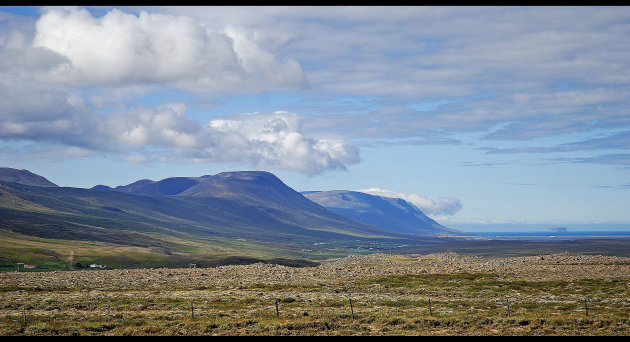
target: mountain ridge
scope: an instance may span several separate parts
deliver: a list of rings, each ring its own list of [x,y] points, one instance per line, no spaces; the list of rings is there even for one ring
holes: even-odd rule
[[[446,235],[457,233],[457,230],[445,227],[430,218],[414,205],[400,198],[395,198],[373,195],[357,191],[343,190],[334,190],[330,191],[313,191],[303,192],[304,196],[333,212],[361,222],[373,224],[396,232],[419,235]]]
[[[37,256],[36,260],[44,260],[51,265],[64,265],[66,258],[75,257],[83,263],[94,262],[95,258],[109,265],[157,267],[172,265],[184,266],[190,263],[212,264],[211,260],[222,260],[231,256],[250,260],[281,258],[316,260],[342,256],[372,247],[382,250],[394,249],[411,244],[429,244],[442,243],[431,237],[396,232],[379,226],[361,222],[333,212],[314,202],[285,184],[272,173],[260,171],[235,171],[197,177],[172,177],[157,181],[147,179],[116,187],[98,185],[92,188],[47,187],[0,181],[0,236],[12,236],[14,243],[0,245],[0,268],[20,260],[24,256]]]
[[[98,227],[126,227],[133,231],[149,225],[163,232],[193,233],[203,235],[218,235],[235,238],[245,237],[272,240],[279,238],[293,240],[303,238],[311,239],[316,237],[333,236],[385,238],[404,238],[400,234],[375,226],[355,221],[329,211],[287,186],[272,173],[258,171],[236,171],[198,177],[171,177],[158,181],[144,180],[114,188],[99,186],[89,189],[65,187],[42,188],[14,183],[1,183],[0,194],[7,193],[28,203],[32,207],[47,208],[24,216],[24,210],[6,205],[0,207],[6,217],[14,217],[24,227],[25,217],[29,216],[40,225],[46,225],[46,214],[52,222],[64,221],[61,226],[73,227],[82,222],[89,222]],[[4,227],[8,226],[9,219],[4,222]],[[41,233],[42,229],[32,229]]]
[[[17,169],[5,167],[0,167],[0,181],[15,183],[34,186],[47,187],[57,187],[57,185],[51,182],[47,179],[28,170],[22,169]]]

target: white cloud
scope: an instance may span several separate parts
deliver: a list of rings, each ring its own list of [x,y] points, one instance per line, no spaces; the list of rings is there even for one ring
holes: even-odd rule
[[[395,198],[400,198],[411,203],[426,214],[429,215],[441,215],[446,216],[453,215],[461,209],[461,203],[457,199],[442,197],[421,196],[415,193],[406,193],[383,189],[376,187],[371,188],[356,190],[357,191],[379,196]]]
[[[196,121],[190,120],[185,117],[185,106],[178,104],[167,104],[154,108],[150,108],[140,107],[133,111],[125,112],[120,112],[104,117],[104,122],[103,126],[105,133],[111,135],[114,141],[122,145],[132,147],[154,145],[175,148],[192,148],[199,145],[198,136],[202,126]]]
[[[74,92],[66,87],[39,81],[28,75],[24,75],[20,72],[9,71],[0,77],[0,105],[0,139],[36,141],[60,143],[68,145],[98,148],[95,138],[99,137],[96,132],[99,121],[97,116],[90,114],[92,111],[84,105]]]
[[[170,161],[175,162],[226,162],[272,170],[291,170],[311,175],[318,174],[327,170],[345,170],[347,165],[359,162],[358,148],[341,139],[317,139],[302,132],[299,115],[280,111],[275,113],[235,115],[214,119],[205,124],[186,116],[186,106],[180,103],[169,103],[154,107],[138,106],[108,114],[101,114],[88,107],[68,89],[33,82],[13,83],[0,79],[0,91],[10,96],[0,99],[0,139],[18,141],[30,141],[56,144],[71,149],[101,153],[132,162]],[[38,101],[29,101],[36,93]]]
[[[347,164],[359,162],[358,149],[342,140],[318,139],[304,134],[298,115],[281,112],[271,114],[235,115],[213,120],[206,124],[186,117],[186,106],[178,103],[166,103],[157,106],[127,105],[123,99],[146,94],[147,89],[168,83],[175,86],[207,90],[228,91],[303,87],[308,83],[299,64],[291,58],[281,61],[255,41],[266,38],[246,33],[235,27],[210,31],[189,17],[141,12],[138,16],[114,10],[96,19],[87,10],[74,8],[49,8],[36,23],[31,46],[29,37],[15,30],[6,34],[0,49],[0,93],[0,139],[4,140],[40,142],[75,150],[96,152],[132,162],[171,161],[226,162],[251,165],[259,168],[292,170],[313,175],[328,170],[345,169]],[[87,90],[75,86],[94,84],[101,86]],[[101,113],[99,105],[109,109]]]
[[[342,140],[322,139],[316,139],[305,136],[301,130],[299,118],[296,114],[280,111],[272,114],[249,114],[214,120],[210,121],[206,127],[212,133],[214,144],[203,150],[207,155],[222,161],[232,161],[236,159],[243,159],[257,167],[274,169],[278,168],[298,171],[310,174],[316,174],[329,169],[346,169],[347,164],[357,163],[360,159],[357,148]]]
[[[141,155],[131,155],[121,158],[121,159],[129,162],[139,164],[145,163],[150,160],[149,159],[148,157]]]
[[[0,94],[0,138],[52,142],[117,153],[154,146],[168,149],[175,155],[203,161],[243,161],[261,167],[273,166],[305,171],[340,169],[359,161],[358,150],[347,139],[399,139],[395,141],[445,143],[458,132],[486,132],[487,140],[526,140],[598,129],[629,128],[628,97],[629,38],[628,11],[607,7],[499,7],[495,8],[411,7],[163,7],[144,11],[128,7],[96,17],[81,8],[44,8],[39,20],[0,13]],[[127,103],[139,103],[165,85],[228,96],[235,92],[304,88],[308,85],[303,65],[315,90],[306,97],[304,112],[327,115],[300,116],[298,126],[286,115],[280,118],[267,114],[258,117],[228,116],[206,125],[165,107],[129,107]],[[443,101],[432,110],[417,110],[413,105]],[[216,96],[206,100],[221,103]],[[118,110],[109,116],[99,113]]]
[[[250,40],[233,27],[228,32],[208,30],[190,17],[141,12],[138,16],[113,9],[100,18],[93,17],[87,10],[78,8],[51,8],[46,11],[37,22],[33,46],[47,48],[67,58],[69,62],[60,65],[48,74],[54,80],[75,84],[92,84],[121,85],[139,83],[169,83],[188,88],[201,88],[209,90],[223,90],[285,88],[301,88],[307,86],[308,82],[299,64],[295,60],[279,61],[270,53]]]
[[[506,122],[519,123],[488,137],[495,139],[529,139],[590,130],[594,127],[587,123],[597,121],[598,128],[629,126],[627,86],[630,76],[630,26],[626,25],[630,16],[627,8],[609,7],[341,7],[268,7],[245,9],[236,7],[214,8],[159,8],[155,11],[183,13],[214,27],[222,27],[227,23],[247,28],[247,32],[264,32],[278,53],[297,59],[307,70],[314,89],[327,93],[382,98],[382,104],[357,116],[356,103],[321,119],[311,125],[324,131],[342,132],[346,138],[362,137],[418,137],[418,128],[448,131],[489,131]],[[445,100],[451,103],[429,112],[417,112],[404,104]],[[320,112],[329,114],[324,107]]]
[[[125,153],[137,153],[125,159],[136,162],[140,161],[136,154],[143,150],[155,148],[161,149],[160,160],[191,160],[197,162],[216,162],[245,164],[264,169],[280,170],[291,170],[313,175],[318,174],[326,170],[346,169],[346,165],[358,162],[360,158],[355,147],[342,140],[327,140],[308,137],[301,131],[300,118],[295,114],[280,111],[268,114],[257,113],[231,116],[212,120],[205,125],[186,117],[186,108],[181,104],[168,104],[153,108],[139,107],[130,111],[101,116],[100,135],[103,139],[109,141],[108,148]],[[156,154],[147,152],[141,162],[148,162],[157,158]]]

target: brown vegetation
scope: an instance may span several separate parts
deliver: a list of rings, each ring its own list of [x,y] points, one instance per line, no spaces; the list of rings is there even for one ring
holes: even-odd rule
[[[0,274],[0,335],[179,335],[515,335],[630,335],[630,301],[630,258],[568,254],[504,258],[473,257],[447,253],[418,256],[384,255],[352,256],[323,263],[316,267],[297,268],[267,264],[181,269],[141,269],[23,273],[9,272]]]

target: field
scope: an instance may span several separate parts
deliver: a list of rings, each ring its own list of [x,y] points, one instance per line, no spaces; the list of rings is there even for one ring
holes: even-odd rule
[[[38,272],[0,272],[0,335],[630,335],[630,258],[562,253],[558,254],[501,258],[440,253],[408,256],[388,254],[357,255],[324,262],[319,266],[298,268],[261,263],[203,268],[173,268]]]

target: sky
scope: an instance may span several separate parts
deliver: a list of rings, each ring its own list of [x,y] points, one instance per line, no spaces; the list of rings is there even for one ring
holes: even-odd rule
[[[305,7],[14,7],[0,6],[0,166],[30,170],[63,187],[121,186],[142,179],[158,180],[176,176],[199,176],[237,170],[263,170],[271,172],[297,191],[353,190],[406,199],[445,226],[470,230],[492,227],[506,230],[527,227],[630,227],[630,7]]]

